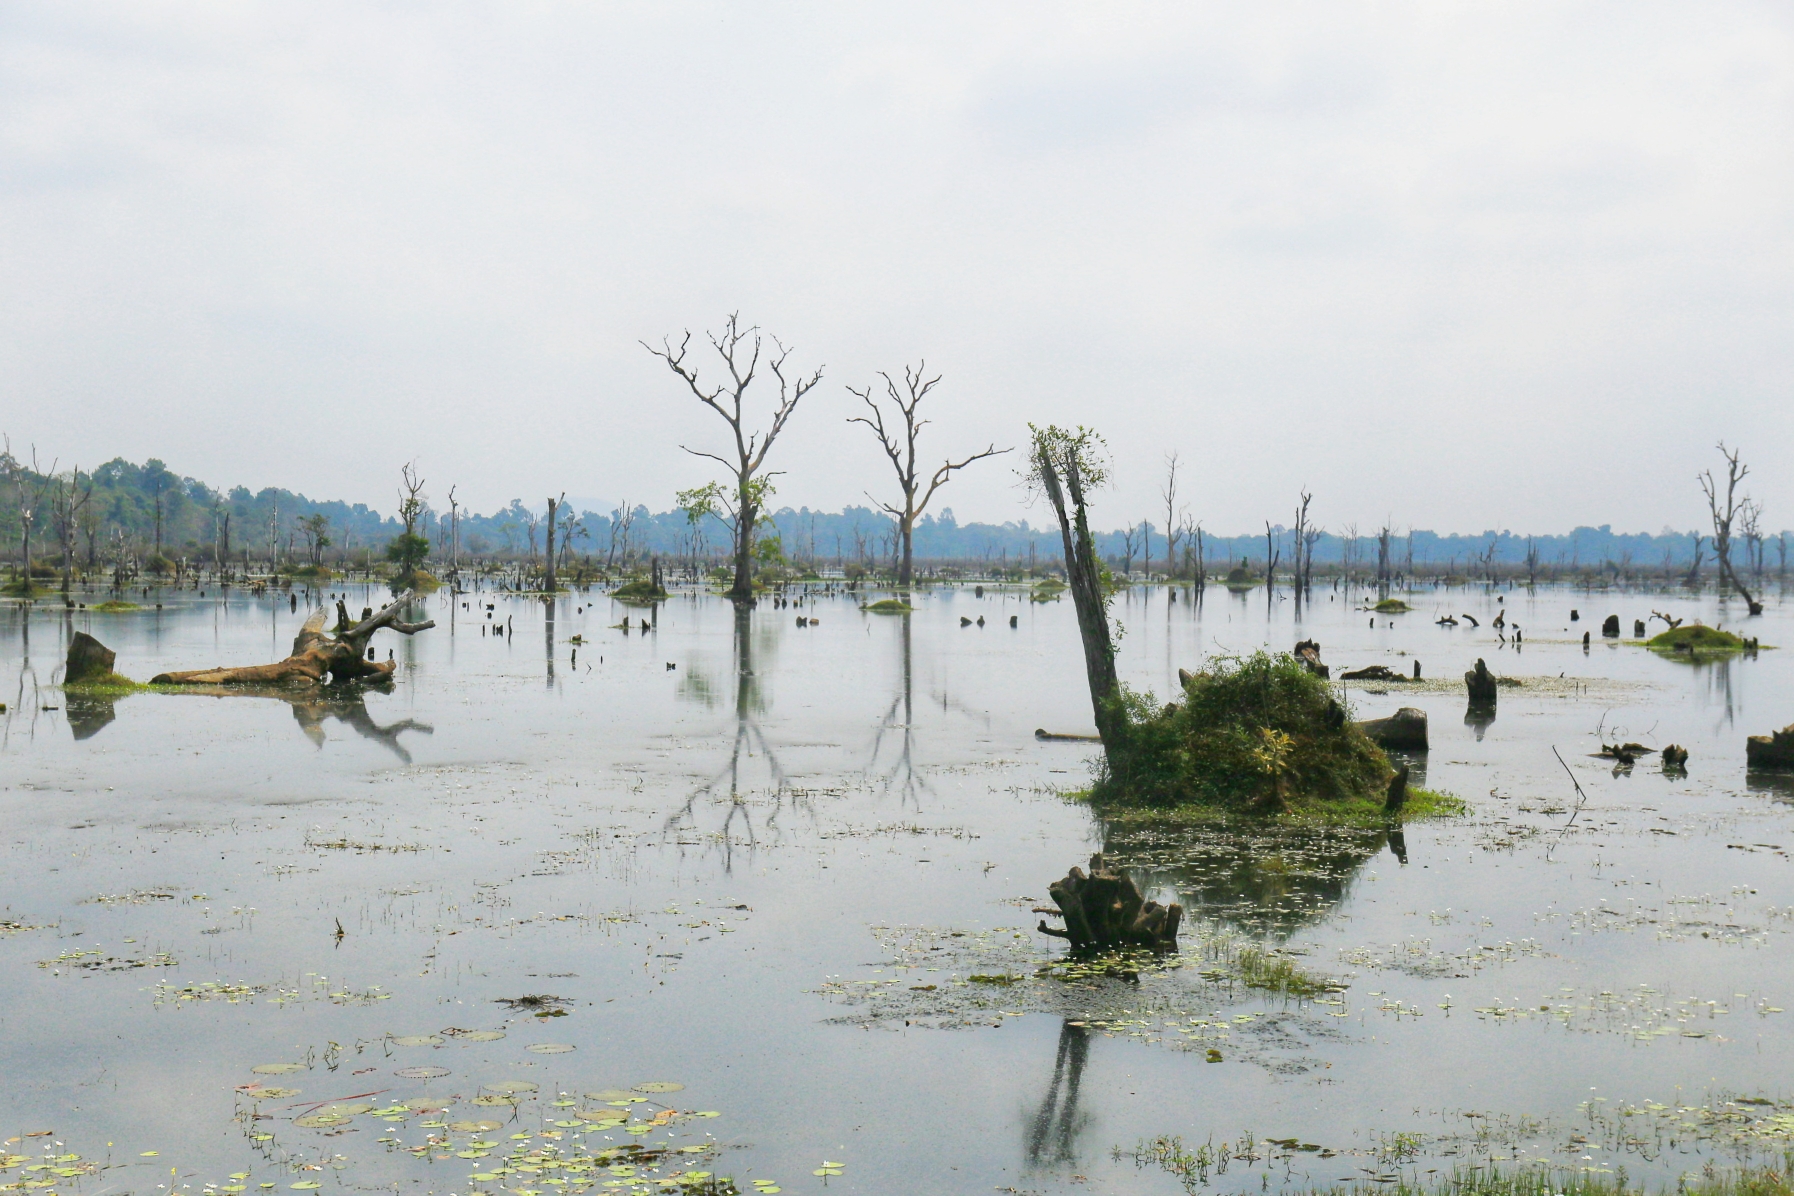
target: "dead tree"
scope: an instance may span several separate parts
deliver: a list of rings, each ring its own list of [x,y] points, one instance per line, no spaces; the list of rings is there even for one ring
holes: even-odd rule
[[[730,314],[720,334],[706,334],[728,373],[728,380],[711,386],[700,382],[697,368],[685,364],[691,333],[685,333],[678,351],[664,338],[661,350],[643,343],[650,353],[664,361],[698,400],[726,420],[735,444],[732,459],[682,446],[687,453],[719,462],[733,476],[732,495],[717,483],[681,494],[681,505],[694,517],[727,509],[734,541],[734,581],[728,595],[738,601],[752,599],[753,532],[764,502],[770,496],[769,479],[776,474],[764,470],[767,453],[800,401],[822,378],[820,367],[810,377],[787,377],[785,364],[791,351],[774,337],[769,337],[775,350],[765,363],[778,382],[778,398],[768,430],[746,432],[744,402],[761,363],[762,340],[758,327],[740,328],[738,314]]]
[[[566,501],[564,491],[559,498],[551,497],[547,499],[546,543],[546,569],[544,587],[545,592],[551,595],[556,592],[556,554],[555,541],[557,526],[557,514],[561,505]]]
[[[901,506],[883,502],[868,493],[868,497],[896,519],[901,540],[897,584],[906,589],[912,582],[913,529],[937,489],[948,481],[953,473],[979,460],[1011,451],[995,449],[994,444],[958,462],[947,459],[932,475],[925,486],[917,466],[917,439],[922,428],[932,421],[917,418],[919,404],[940,381],[940,375],[927,379],[924,361],[913,369],[905,364],[902,388],[887,372],[879,373],[885,381],[887,397],[903,424],[886,428],[884,410],[874,396],[871,384],[862,391],[849,386],[845,389],[866,404],[872,415],[850,417],[847,422],[864,424],[873,430],[893,467],[903,496]]]
[[[1165,505],[1166,520],[1165,527],[1167,572],[1170,579],[1175,580],[1177,565],[1176,553],[1179,540],[1183,534],[1181,527],[1183,513],[1176,508],[1178,454],[1174,451],[1166,455],[1167,477],[1161,489],[1161,497]]]
[[[49,471],[40,471],[34,447],[29,468],[11,453],[9,436],[0,450],[0,469],[13,484],[16,492],[21,539],[22,577],[22,592],[27,598],[32,594],[31,553],[32,534],[41,506],[53,487],[55,467],[54,461]]]
[[[294,641],[291,654],[285,660],[263,665],[215,668],[161,674],[153,678],[151,684],[201,685],[317,685],[328,679],[332,682],[388,677],[396,670],[395,662],[373,662],[368,642],[381,628],[412,635],[435,626],[433,619],[409,624],[398,618],[415,595],[409,590],[376,613],[364,611],[362,620],[351,625],[345,603],[337,601],[338,623],[333,635],[323,632],[328,613],[321,607],[307,619]]]
[[[1122,558],[1123,568],[1122,572],[1124,581],[1132,572],[1131,568],[1134,557],[1138,551],[1138,545],[1137,534],[1139,529],[1135,526],[1129,526],[1120,532],[1123,543],[1123,551]]]
[[[63,570],[62,589],[66,601],[71,591],[76,536],[82,512],[91,500],[93,492],[93,481],[90,474],[83,485],[81,471],[78,467],[71,471],[66,481],[55,481],[51,495],[52,521],[62,549]]]
[[[1720,575],[1721,591],[1729,583],[1745,601],[1750,615],[1759,616],[1763,611],[1762,604],[1752,596],[1737,574],[1731,562],[1732,539],[1734,522],[1744,516],[1751,505],[1750,499],[1737,493],[1739,486],[1749,474],[1749,467],[1740,462],[1740,450],[1728,450],[1722,440],[1717,446],[1727,464],[1727,479],[1723,484],[1717,483],[1710,468],[1696,477],[1707,500],[1713,525],[1713,545]]]
[[[1183,910],[1177,902],[1166,906],[1145,900],[1131,877],[1106,867],[1101,853],[1091,856],[1089,874],[1074,866],[1064,878],[1049,885],[1048,892],[1058,906],[1065,929],[1054,928],[1041,921],[1038,925],[1039,932],[1068,940],[1073,952],[1095,952],[1134,948],[1174,952]]]
[[[1029,482],[1043,490],[1053,507],[1061,529],[1066,575],[1078,620],[1096,726],[1111,760],[1122,730],[1122,716],[1116,702],[1119,686],[1107,617],[1107,602],[1101,588],[1097,559],[1087,519],[1086,492],[1107,480],[1101,457],[1105,444],[1096,432],[1081,427],[1071,432],[1052,425],[1042,428],[1031,425],[1032,445]]]

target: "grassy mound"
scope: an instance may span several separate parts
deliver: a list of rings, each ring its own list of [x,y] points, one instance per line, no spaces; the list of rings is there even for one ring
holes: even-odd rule
[[[325,565],[306,565],[293,570],[291,575],[296,579],[302,580],[316,584],[331,580],[336,576],[335,572]]]
[[[882,600],[866,605],[862,609],[870,613],[887,614],[907,614],[913,612],[913,607],[899,599],[891,598]]]
[[[651,579],[642,578],[626,583],[612,592],[612,597],[620,601],[639,603],[660,601],[667,598],[668,594],[664,587],[656,585]]]
[[[149,688],[115,671],[104,675],[90,678],[84,681],[68,683],[62,687],[67,691],[73,693],[90,693],[113,694],[135,692]]]
[[[1058,600],[1068,587],[1064,582],[1056,578],[1049,577],[1038,582],[1033,586],[1030,597],[1031,601],[1041,603]]]
[[[121,600],[109,600],[95,605],[90,609],[96,612],[107,613],[115,613],[133,611],[141,609],[138,604]]]
[[[1746,645],[1743,639],[1731,633],[1696,623],[1670,629],[1646,641],[1646,646],[1656,651],[1669,652],[1716,652],[1743,651]]]
[[[1379,613],[1406,613],[1412,609],[1409,605],[1400,599],[1386,598],[1376,603],[1372,609]]]
[[[1124,723],[1115,750],[1108,753],[1093,796],[1099,803],[1169,807],[1186,805],[1279,812],[1312,805],[1357,804],[1380,809],[1394,770],[1385,754],[1353,724],[1350,711],[1333,696],[1327,684],[1290,655],[1259,652],[1251,656],[1219,659],[1211,670],[1191,677],[1181,702],[1160,708],[1151,695],[1125,691],[1121,699]]]

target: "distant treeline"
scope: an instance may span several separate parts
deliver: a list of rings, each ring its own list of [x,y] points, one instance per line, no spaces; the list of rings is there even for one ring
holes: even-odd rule
[[[60,563],[65,539],[75,563],[90,568],[129,558],[210,565],[222,554],[231,562],[358,564],[376,563],[402,526],[366,505],[315,499],[285,489],[218,489],[171,472],[157,459],[138,465],[119,459],[80,475],[40,473],[12,457],[1,460],[0,531],[8,560],[18,560],[29,524],[34,562]],[[1441,572],[1465,575],[1533,570],[1545,576],[1593,570],[1632,573],[1685,571],[1713,556],[1709,529],[1622,534],[1603,524],[1560,535],[1525,536],[1507,531],[1444,535],[1426,530],[1373,531],[1353,536],[1327,530],[1312,541],[1312,561],[1325,572],[1348,568],[1356,574]],[[719,560],[729,548],[728,528],[713,516],[694,523],[682,510],[654,512],[640,506],[578,513],[556,522],[561,552],[609,568],[628,567],[655,555],[678,562]],[[895,521],[880,511],[851,505],[838,513],[784,508],[770,516],[760,535],[778,542],[768,556],[819,568],[887,565],[896,551]],[[918,562],[995,569],[1056,569],[1062,546],[1057,527],[1035,527],[1028,521],[960,524],[950,508],[919,520],[913,541]],[[436,493],[419,526],[432,539],[432,563],[529,560],[543,549],[545,510],[516,501],[485,515],[450,506]],[[1145,523],[1096,535],[1097,548],[1116,570],[1187,573],[1194,565],[1195,533],[1180,533],[1173,563],[1162,528]],[[1201,535],[1203,569],[1211,575],[1241,563],[1261,577],[1269,555],[1285,570],[1295,555],[1294,534],[1279,524],[1269,534]],[[1745,569],[1785,571],[1789,533],[1783,532],[1738,546]]]

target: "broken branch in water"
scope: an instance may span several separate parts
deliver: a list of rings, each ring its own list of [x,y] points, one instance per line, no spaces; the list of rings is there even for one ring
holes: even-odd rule
[[[409,636],[435,626],[433,619],[410,624],[398,618],[415,595],[409,590],[376,613],[366,612],[359,622],[349,626],[346,607],[338,600],[338,627],[334,639],[322,630],[328,614],[321,607],[307,619],[296,638],[290,656],[282,661],[256,666],[226,667],[161,674],[152,679],[152,684],[268,685],[319,684],[327,677],[332,681],[389,676],[396,670],[396,663],[371,661],[367,643],[378,630],[389,629]]]

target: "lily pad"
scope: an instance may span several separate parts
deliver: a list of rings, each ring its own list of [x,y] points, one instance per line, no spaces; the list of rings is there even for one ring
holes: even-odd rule
[[[488,1042],[500,1040],[506,1037],[505,1032],[489,1030],[462,1030],[455,1032],[452,1036],[462,1041],[473,1042]]]
[[[332,1128],[347,1124],[353,1119],[349,1116],[343,1115],[319,1113],[314,1113],[296,1118],[293,1124],[301,1128]]]
[[[424,1046],[437,1046],[443,1044],[444,1039],[434,1035],[393,1036],[390,1041],[395,1045],[407,1047]]]
[[[480,1133],[496,1131],[501,1128],[501,1123],[487,1120],[477,1121],[466,1120],[449,1123],[447,1128],[454,1132],[469,1133]]]
[[[272,1087],[266,1087],[248,1091],[243,1094],[255,1100],[272,1099],[283,1099],[299,1095],[302,1091],[296,1088]]]
[[[252,1073],[269,1075],[280,1074],[289,1074],[306,1070],[305,1064],[297,1063],[269,1063],[252,1067]]]
[[[483,1094],[474,1098],[472,1103],[477,1106],[486,1107],[513,1106],[517,1100],[516,1096],[509,1094]]]
[[[637,1099],[631,1091],[612,1088],[599,1091],[584,1093],[585,1097],[590,1100],[606,1101],[627,1100]]]
[[[538,1043],[525,1048],[530,1052],[540,1054],[552,1054],[569,1053],[576,1049],[573,1045],[557,1043]]]
[[[669,1093],[683,1090],[685,1086],[681,1083],[666,1081],[653,1081],[636,1085],[634,1091],[648,1093]]]
[[[488,1091],[504,1093],[527,1093],[537,1091],[539,1086],[532,1082],[516,1080],[498,1082],[484,1086]]]
[[[427,1079],[450,1075],[450,1069],[438,1066],[423,1065],[398,1069],[393,1073],[401,1078],[416,1079]]]

